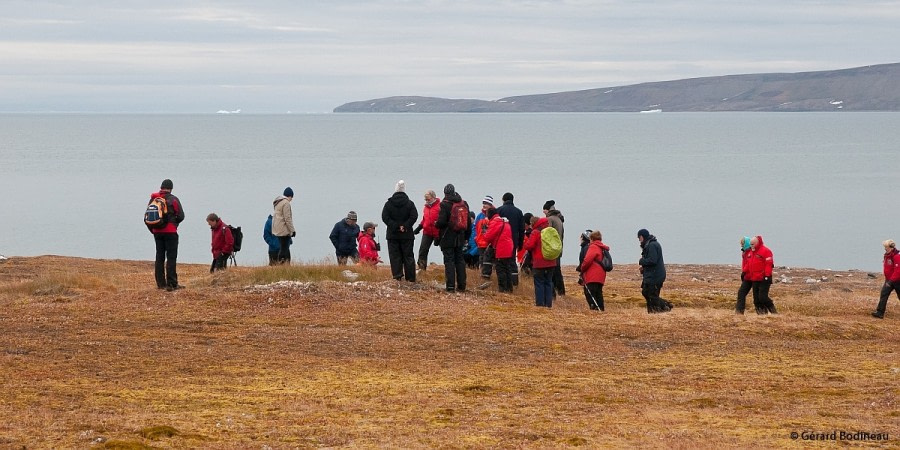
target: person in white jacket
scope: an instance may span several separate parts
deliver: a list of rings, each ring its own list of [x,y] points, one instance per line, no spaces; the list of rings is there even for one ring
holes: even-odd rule
[[[292,218],[291,202],[294,195],[292,187],[288,187],[284,190],[283,195],[279,196],[273,201],[274,211],[272,225],[272,234],[278,238],[280,246],[278,261],[281,264],[290,264],[291,258],[290,252],[291,238],[296,236],[296,233]]]

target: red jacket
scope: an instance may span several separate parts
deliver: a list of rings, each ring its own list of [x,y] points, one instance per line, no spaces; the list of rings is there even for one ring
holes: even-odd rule
[[[168,222],[164,227],[151,229],[151,233],[156,234],[177,233],[177,227],[184,219],[184,213],[182,207],[178,198],[171,194],[171,192],[167,190],[166,191],[160,190],[161,191],[150,194],[150,199],[168,196],[167,202],[172,211],[169,211],[169,218]]]
[[[361,262],[369,264],[376,265],[380,262],[380,258],[376,249],[376,244],[374,237],[364,232],[360,232],[358,239],[358,251]]]
[[[602,250],[609,250],[609,247],[597,239],[596,241],[591,241],[581,266],[581,271],[583,279],[585,283],[597,283],[604,284],[606,279],[607,273],[603,268],[600,263],[603,257]]]
[[[234,239],[231,231],[220,218],[217,223],[211,228],[211,246],[213,258],[217,258],[224,254],[231,254],[233,251]]]
[[[436,197],[431,205],[425,204],[423,208],[422,219],[421,223],[424,235],[432,237],[436,239],[440,239],[440,230],[434,225],[437,221],[440,210],[440,205],[441,199]]]
[[[482,249],[487,247],[488,243],[484,236],[489,226],[489,219],[485,216],[479,220],[475,224],[475,228],[476,236],[475,241],[477,247]]]
[[[534,226],[534,230],[529,238],[524,244],[524,248],[532,253],[532,264],[534,269],[542,269],[556,267],[556,260],[547,260],[543,258],[541,246],[541,235],[540,231],[549,226],[549,223],[546,217],[538,219]]]
[[[496,258],[501,259],[513,258],[515,249],[512,238],[512,230],[509,221],[495,214],[489,223],[488,231],[483,235],[486,242],[494,247]]]
[[[756,250],[751,250],[750,259],[748,263],[748,272],[745,276],[745,280],[754,281],[763,281],[764,277],[771,277],[774,265],[773,254],[770,249],[763,244],[763,240],[761,236],[756,236],[758,243]]]
[[[896,248],[892,248],[890,252],[885,253],[884,258],[884,272],[885,280],[893,283],[900,281],[900,253]]]
[[[752,251],[750,249],[742,251],[742,256],[741,273],[745,275],[749,272],[750,261],[752,256]]]

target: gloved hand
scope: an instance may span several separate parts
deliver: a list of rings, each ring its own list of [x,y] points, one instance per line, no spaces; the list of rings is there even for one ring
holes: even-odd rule
[[[771,276],[765,276],[763,280],[765,282],[769,284],[772,284],[772,281]]]
[[[294,232],[296,231],[292,232],[291,236],[292,238],[296,236],[296,232]]]
[[[417,235],[420,233],[423,228],[421,224],[419,224],[414,230],[414,234]]]
[[[884,286],[889,288],[893,289],[894,285],[890,280],[886,280]]]
[[[743,272],[741,272],[740,277],[741,281],[743,282],[745,277],[745,273]]]

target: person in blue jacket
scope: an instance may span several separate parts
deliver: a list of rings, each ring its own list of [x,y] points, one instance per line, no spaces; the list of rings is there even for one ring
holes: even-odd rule
[[[479,253],[475,239],[476,235],[475,230],[475,213],[470,210],[469,216],[472,223],[470,227],[470,237],[468,242],[464,249],[463,256],[467,266],[472,269],[477,269],[479,265]]]
[[[268,245],[269,265],[278,265],[278,258],[280,250],[280,242],[278,237],[273,235],[272,230],[273,215],[269,215],[264,227],[263,234],[263,239]],[[289,243],[292,243],[292,239],[288,238]]]
[[[357,244],[360,231],[357,221],[358,217],[356,211],[350,211],[346,217],[335,224],[329,236],[334,247],[338,265],[347,265],[348,259],[352,260],[354,265],[358,262],[359,256]]]

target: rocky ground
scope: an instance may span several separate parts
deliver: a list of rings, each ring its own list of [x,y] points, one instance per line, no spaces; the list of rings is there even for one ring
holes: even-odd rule
[[[780,315],[733,314],[739,272],[735,266],[671,265],[663,295],[677,306],[671,314],[647,315],[640,293],[636,266],[621,265],[611,272],[605,289],[607,308],[602,314],[588,309],[571,267],[566,269],[568,293],[549,310],[534,307],[531,280],[524,278],[514,294],[474,290],[464,294],[443,294],[441,267],[432,266],[416,284],[391,281],[386,268],[370,270],[315,266],[284,268],[234,268],[213,277],[202,265],[180,265],[180,278],[187,288],[172,293],[155,289],[151,262],[95,260],[49,256],[0,260],[0,448],[97,448],[520,447],[770,447],[856,445],[900,447],[900,335],[900,302],[892,298],[885,320],[870,318],[883,279],[879,273],[778,268],[772,294]]]

